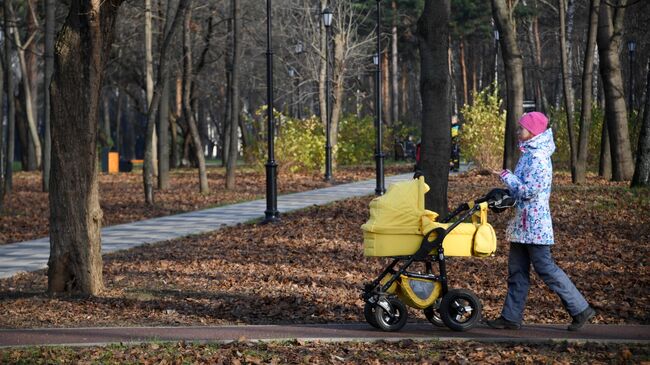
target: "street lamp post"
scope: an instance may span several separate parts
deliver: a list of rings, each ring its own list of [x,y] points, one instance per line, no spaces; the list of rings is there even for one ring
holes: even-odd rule
[[[627,44],[629,53],[629,93],[628,97],[629,101],[629,115],[632,116],[634,108],[634,56],[636,48],[636,44],[635,40],[629,40]]]
[[[279,220],[279,213],[277,207],[277,164],[274,159],[274,149],[275,125],[273,111],[273,62],[272,39],[271,10],[271,0],[267,0],[267,54],[266,52],[267,60],[267,134],[268,160],[266,164],[266,206],[264,223],[272,223]]]
[[[326,70],[326,81],[325,79],[326,93],[325,97],[326,105],[326,147],[325,145],[326,161],[324,181],[332,181],[332,170],[331,141],[330,134],[331,124],[330,101],[330,68],[329,51],[330,31],[333,17],[330,8],[325,8],[322,12],[323,22],[326,29],[326,42],[325,46]]]
[[[297,95],[296,107],[297,111],[297,117],[298,119],[302,119],[301,103],[300,84],[299,74],[297,70],[294,69],[296,74],[295,82],[295,86]],[[295,46],[295,53],[296,57],[300,56],[304,51],[302,42],[298,42]]]
[[[382,110],[381,95],[381,67],[380,63],[381,49],[381,15],[380,8],[381,0],[377,0],[376,3],[376,53],[373,58],[376,70],[375,85],[375,112],[376,116],[375,120],[376,136],[376,148],[375,152],[376,166],[376,184],[375,195],[383,195],[385,191],[384,182],[384,156],[382,148],[382,127],[381,114]]]

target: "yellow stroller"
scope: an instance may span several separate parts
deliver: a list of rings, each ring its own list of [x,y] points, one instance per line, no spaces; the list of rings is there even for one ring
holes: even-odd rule
[[[363,315],[369,324],[384,331],[398,331],[407,323],[407,306],[423,310],[427,319],[436,326],[446,326],[455,331],[464,331],[473,328],[481,318],[481,304],[477,296],[468,289],[448,289],[445,256],[467,256],[484,257],[492,255],[496,250],[496,236],[492,227],[487,221],[487,208],[499,213],[515,203],[508,190],[494,189],[485,196],[474,201],[462,204],[442,221],[437,220],[438,214],[424,208],[424,195],[429,189],[422,176],[412,180],[391,185],[384,196],[375,198],[370,204],[370,219],[361,227],[364,232],[364,256],[391,257],[392,261],[376,279],[364,286],[362,297],[365,303]],[[425,273],[408,271],[409,267],[417,261],[425,264]],[[434,261],[438,263],[439,273],[435,274],[432,269]],[[471,217],[471,222],[463,222]]]

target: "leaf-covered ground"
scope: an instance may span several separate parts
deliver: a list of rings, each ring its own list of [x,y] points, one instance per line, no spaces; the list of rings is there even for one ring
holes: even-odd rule
[[[142,175],[136,172],[111,175],[100,174],[100,202],[103,212],[103,225],[107,226],[174,214],[238,202],[263,198],[265,193],[265,173],[246,168],[240,168],[237,172],[237,187],[230,191],[225,190],[225,172],[223,168],[211,167],[207,169],[211,193],[203,195],[199,191],[197,169],[178,169],[173,171],[170,178],[170,189],[163,191],[155,190],[155,204],[152,208],[145,205],[142,184]],[[48,194],[41,191],[41,173],[27,172],[19,172],[14,175],[14,191],[7,195],[4,208],[0,213],[0,245],[48,236],[49,218]],[[278,194],[304,191],[328,186],[321,173],[305,174],[293,174],[281,172],[278,177]],[[374,167],[341,168],[335,170],[335,183],[345,183],[375,177]],[[386,174],[410,172],[413,166],[406,163],[398,165],[390,165],[386,167]]]
[[[222,364],[240,365],[245,364],[366,364],[370,365],[389,364],[583,364],[643,364],[650,360],[650,347],[641,345],[601,344],[592,343],[580,344],[557,343],[553,344],[514,344],[447,341],[443,342],[418,342],[406,340],[401,342],[349,343],[328,343],[291,341],[287,342],[253,343],[242,341],[224,345],[180,343],[170,344],[151,343],[134,346],[114,345],[106,347],[73,348],[67,347],[51,347],[11,349],[0,349],[0,363],[13,364]]]
[[[368,218],[368,204],[371,196],[308,209],[283,216],[281,223],[273,225],[242,225],[199,236],[195,236],[107,255],[104,260],[104,281],[106,289],[102,296],[87,298],[52,297],[46,295],[47,279],[45,271],[20,274],[0,282],[0,328],[95,326],[318,323],[363,321],[360,287],[381,271],[387,259],[363,257],[362,233],[359,227]],[[557,242],[552,251],[558,263],[569,275],[598,312],[593,323],[649,323],[650,303],[650,276],[648,270],[650,228],[648,191],[631,191],[622,184],[597,180],[587,186],[572,186],[567,175],[556,175],[552,204]],[[448,263],[450,287],[470,288],[482,299],[485,317],[497,316],[504,298],[507,272],[507,244],[502,240],[495,258],[451,258]],[[534,276],[524,321],[528,323],[565,323],[570,321],[559,300],[539,279]],[[499,184],[494,177],[474,175],[453,178],[450,182],[450,206],[475,197]],[[501,239],[510,213],[489,215]],[[413,311],[412,318],[422,318],[421,314]]]

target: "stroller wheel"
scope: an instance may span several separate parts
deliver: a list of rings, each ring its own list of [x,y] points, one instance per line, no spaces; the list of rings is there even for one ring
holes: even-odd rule
[[[455,331],[465,331],[474,327],[480,321],[482,307],[479,299],[472,291],[463,289],[455,289],[449,291],[442,299],[440,306],[440,312],[441,318],[447,327]]]
[[[364,309],[364,315],[365,319],[369,324],[375,328],[379,328],[379,326],[377,323],[375,316],[376,309],[376,305],[368,302],[365,302]]]
[[[390,310],[386,310],[382,305],[381,300],[375,307],[375,320],[379,329],[388,332],[398,331],[406,324],[408,315],[406,306],[398,298],[387,298],[384,303],[390,307]]]
[[[429,322],[438,327],[445,327],[445,323],[442,320],[440,313],[440,306],[441,300],[439,297],[432,306],[428,307],[423,310],[425,316]]]

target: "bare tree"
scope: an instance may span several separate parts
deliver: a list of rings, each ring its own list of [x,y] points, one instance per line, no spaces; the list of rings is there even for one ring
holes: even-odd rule
[[[33,152],[36,163],[36,167],[40,167],[41,163],[42,153],[40,138],[38,134],[36,122],[35,110],[33,102],[31,82],[29,78],[30,74],[26,58],[25,51],[35,39],[36,32],[29,35],[27,41],[23,44],[18,30],[15,25],[16,23],[16,18],[10,1],[7,1],[12,19],[12,27],[8,29],[13,35],[19,60],[23,82],[23,89],[25,101],[25,111],[27,119],[27,124],[31,143],[33,143]]]
[[[239,46],[241,29],[240,14],[240,6],[238,0],[231,0],[232,14],[232,50],[231,75],[229,95],[231,112],[230,110],[230,115],[229,142],[230,140],[226,169],[226,189],[233,189],[235,186],[235,171],[238,154],[238,133],[240,109],[239,96],[240,51]]]
[[[628,130],[627,110],[623,90],[623,79],[621,73],[619,50],[621,46],[624,22],[624,16],[627,0],[619,0],[612,4],[608,1],[600,8],[600,12],[597,36],[597,42],[600,59],[600,70],[602,77],[605,99],[605,116],[607,121],[611,151],[612,167],[612,179],[616,181],[631,180],[634,170]]]
[[[589,23],[587,42],[584,58],[584,62],[582,80],[582,102],[580,120],[580,125],[578,145],[577,158],[575,166],[572,170],[572,178],[574,183],[584,183],[585,177],[588,153],[588,143],[592,118],[592,114],[593,102],[592,98],[594,59],[600,4],[600,0],[590,0]]]
[[[43,151],[43,158],[42,165],[43,171],[42,182],[43,180],[42,188],[44,192],[49,192],[49,183],[51,163],[51,134],[50,117],[51,113],[50,90],[49,86],[51,81],[54,65],[55,22],[56,0],[45,0],[45,48],[44,56],[45,60],[44,81],[44,116],[43,120],[44,126]]]
[[[636,165],[634,175],[632,179],[631,186],[634,187],[650,186],[650,59],[649,57],[646,71],[647,75],[645,104],[642,124],[640,132],[638,144]]]
[[[559,0],[558,5],[559,12],[560,38],[560,51],[562,68],[563,90],[568,135],[570,151],[570,162],[573,179],[575,179],[576,169],[577,150],[576,145],[576,140],[574,136],[574,127],[575,123],[574,112],[575,108],[574,103],[574,91],[572,83],[572,69],[570,65],[569,50],[568,51],[566,28],[566,10],[567,4],[566,0]],[[572,7],[573,0],[569,0],[570,3],[569,7]]]
[[[192,64],[192,50],[190,26],[192,15],[192,11],[188,10],[185,15],[183,31],[183,83],[183,115],[189,129],[191,140],[194,145],[195,158],[198,162],[199,170],[200,191],[205,194],[209,192],[205,163],[205,159],[196,121],[191,103],[193,77]]]
[[[143,173],[143,181],[145,196],[145,202],[150,205],[154,204],[153,185],[153,160],[152,156],[153,150],[151,144],[153,140],[154,126],[158,117],[158,110],[159,112],[162,94],[163,80],[169,75],[169,62],[168,55],[173,37],[189,7],[190,0],[179,0],[178,6],[172,21],[166,26],[165,33],[162,44],[160,48],[160,57],[152,101],[148,110],[147,119],[147,124],[145,140],[145,153]]]
[[[13,171],[14,149],[16,106],[14,95],[15,89],[15,83],[13,75],[13,56],[12,43],[8,38],[12,28],[12,23],[10,5],[10,0],[5,0],[4,3],[4,51],[5,59],[4,63],[6,82],[7,108],[6,161],[4,187],[4,194],[10,193],[13,188]]]
[[[97,141],[99,105],[104,73],[113,40],[113,31],[118,10],[123,0],[71,0],[67,20],[58,35],[55,57],[55,69],[51,86],[52,108],[52,164],[49,199],[50,211],[50,255],[48,263],[48,291],[52,293],[76,293],[95,295],[103,290],[100,229],[103,212],[100,208],[97,175]]]
[[[518,118],[523,114],[523,93],[524,89],[523,76],[523,61],[521,53],[517,44],[516,29],[513,13],[515,8],[507,4],[505,0],[492,0],[493,15],[498,30],[500,34],[500,41],[502,57],[505,65],[506,87],[506,96],[507,108],[505,146],[504,151],[504,168],[514,169],[517,155],[517,141],[516,134]]]

